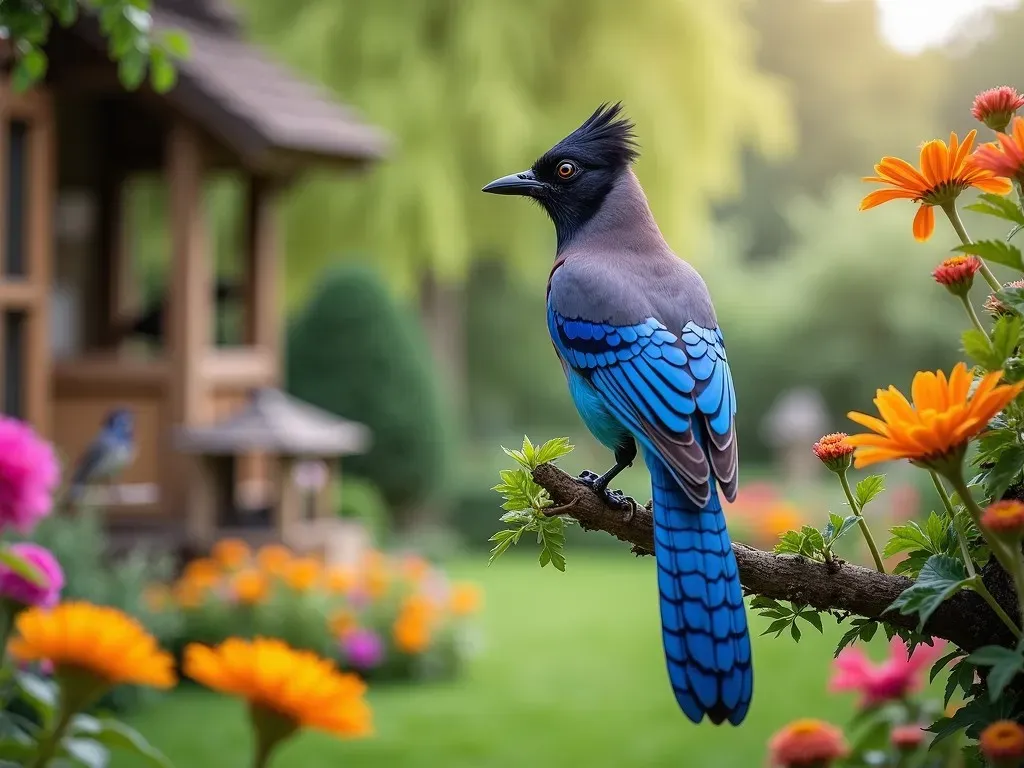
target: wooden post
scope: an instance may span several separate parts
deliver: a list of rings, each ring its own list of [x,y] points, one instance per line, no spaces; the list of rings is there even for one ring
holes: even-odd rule
[[[167,427],[200,425],[206,421],[209,404],[201,366],[211,339],[211,272],[203,205],[203,165],[201,139],[195,127],[179,119],[171,129],[168,142],[166,172],[169,178],[171,254],[170,284],[166,301],[165,332],[166,353],[170,363],[170,377],[168,382]],[[163,463],[164,476],[161,480],[164,512],[179,515],[189,502],[185,458],[172,451],[169,429],[163,440],[168,455]]]
[[[262,348],[272,356],[273,366],[278,376],[281,358],[280,329],[281,321],[278,297],[278,260],[277,193],[271,181],[256,176],[249,179],[245,265],[246,290],[245,295],[245,343]]]
[[[302,497],[299,489],[294,480],[295,458],[288,456],[280,456],[280,493],[274,510],[277,536],[285,545],[294,546],[301,544],[300,532],[302,528]]]

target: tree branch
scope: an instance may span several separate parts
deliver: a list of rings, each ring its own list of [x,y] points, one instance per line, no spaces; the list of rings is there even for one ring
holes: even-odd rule
[[[851,614],[884,621],[894,626],[915,629],[918,617],[885,611],[895,598],[913,583],[905,577],[885,574],[843,561],[828,564],[792,556],[779,556],[738,543],[733,543],[741,580],[746,592],[777,600],[794,601],[822,610]],[[587,486],[551,464],[542,464],[533,471],[534,481],[547,490],[555,505],[553,514],[570,514],[586,530],[603,530],[630,545],[638,556],[653,553],[653,518],[649,507],[639,507],[631,517],[620,510],[609,506]],[[1013,647],[1014,640],[1005,627],[981,598],[971,592],[961,591],[938,608],[925,626],[925,633],[948,640],[969,652],[983,645],[997,643]],[[1009,605],[1012,616],[1015,608]]]

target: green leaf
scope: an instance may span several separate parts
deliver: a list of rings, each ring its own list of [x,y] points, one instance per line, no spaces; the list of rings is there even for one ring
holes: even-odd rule
[[[949,597],[967,585],[968,580],[962,561],[947,555],[937,554],[931,556],[921,570],[916,582],[893,601],[888,610],[896,610],[905,615],[917,613],[919,617],[918,631],[921,631],[931,614]]]
[[[963,253],[979,256],[989,262],[1003,265],[1019,271],[1024,271],[1024,261],[1020,250],[1011,244],[1000,240],[982,240],[972,243],[964,244],[956,247],[952,250]]]
[[[961,334],[961,343],[963,351],[975,363],[988,371],[993,371],[1001,369],[1005,358],[1001,357],[993,348],[988,336],[980,330],[972,328],[965,331]]]
[[[54,0],[53,4],[54,14],[62,26],[67,27],[74,23],[78,14],[78,4],[77,0]]]
[[[895,526],[890,529],[891,537],[883,549],[883,558],[889,558],[901,552],[921,549],[926,551],[933,552],[931,542],[928,536],[915,521],[904,525]]]
[[[546,441],[537,451],[536,460],[538,465],[553,462],[567,455],[573,451],[575,446],[570,443],[568,438],[561,437]]]
[[[17,765],[29,765],[37,753],[37,744],[23,734],[19,737],[12,734],[0,739],[0,761],[9,761]]]
[[[975,673],[975,667],[964,657],[951,668],[945,687],[943,706],[947,706],[958,688],[962,690],[966,696],[973,684]]]
[[[20,65],[24,67],[28,75],[34,81],[39,81],[45,76],[48,66],[47,56],[39,48],[33,48],[20,58]]]
[[[967,661],[974,666],[986,666],[991,667],[987,680],[991,700],[996,701],[1002,694],[1005,688],[1014,677],[1024,669],[1024,657],[1020,652],[1003,647],[993,645],[983,647],[975,651],[967,657]]]
[[[540,563],[543,568],[549,561],[558,571],[565,571],[565,561],[563,553],[565,541],[564,522],[560,516],[543,519],[538,530],[538,540],[541,545]]]
[[[929,676],[929,682],[934,681],[935,677],[954,659],[963,655],[965,653],[960,649],[955,649],[955,650],[947,654],[936,661],[931,668]]]
[[[86,768],[104,768],[108,766],[110,757],[109,752],[103,745],[91,739],[70,737],[64,739],[61,743],[62,750],[68,756]]]
[[[1005,197],[989,193],[984,193],[979,196],[979,201],[965,207],[965,209],[1003,219],[1017,224],[1024,225],[1024,214],[1017,205]]]
[[[150,64],[150,73],[152,86],[157,93],[165,93],[173,88],[177,80],[177,71],[164,50],[155,46],[151,51]]]
[[[137,49],[130,49],[125,52],[119,62],[119,76],[125,88],[130,91],[137,89],[144,79],[148,58],[145,52]]]
[[[1015,352],[1020,340],[1023,319],[1018,315],[1003,315],[996,320],[992,330],[992,341],[996,354],[1004,362]]]
[[[987,496],[994,499],[1000,498],[1020,474],[1022,465],[1024,465],[1024,446],[1018,445],[1011,445],[1002,450],[994,465],[988,469],[984,476],[984,489]]]
[[[869,503],[882,492],[884,491],[884,475],[870,475],[857,483],[855,493],[855,497],[861,509]]]
[[[0,546],[0,562],[12,571],[35,585],[40,586],[44,584],[44,575],[33,564],[22,558],[9,549],[5,547]]]
[[[169,30],[164,34],[162,43],[174,58],[184,59],[190,56],[190,44],[186,35],[181,30]]]
[[[53,682],[39,677],[30,673],[18,672],[14,676],[15,684],[19,692],[41,718],[46,727],[53,722],[59,702],[59,687]]]
[[[816,628],[819,632],[823,634],[823,627],[820,615],[817,611],[811,610],[805,610],[798,614],[800,618],[806,621]]]
[[[110,749],[129,753],[143,762],[132,761],[132,765],[145,765],[154,768],[173,768],[172,763],[158,750],[154,747],[138,732],[121,722],[113,719],[103,718],[98,721],[100,730],[89,734],[92,740]]]

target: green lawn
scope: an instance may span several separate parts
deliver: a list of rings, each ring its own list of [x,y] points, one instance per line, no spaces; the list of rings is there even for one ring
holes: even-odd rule
[[[836,632],[827,630],[825,639],[812,630],[797,647],[789,639],[755,638],[755,702],[742,728],[691,725],[677,709],[666,681],[660,647],[653,558],[634,559],[624,552],[595,557],[570,552],[568,572],[540,569],[533,559],[507,557],[487,570],[479,560],[464,561],[453,569],[458,575],[481,581],[488,599],[482,620],[485,645],[466,676],[454,684],[383,688],[371,693],[377,732],[372,740],[342,743],[310,732],[280,750],[274,768],[377,766],[409,768],[503,768],[573,766],[620,768],[625,765],[646,767],[745,768],[764,764],[764,744],[773,731],[795,717],[813,715],[844,725],[853,709],[850,697],[829,696],[825,690]],[[188,689],[135,716],[132,721],[181,768],[242,768],[249,758],[249,736],[240,702]],[[116,768],[131,768],[132,762],[122,760]],[[764,626],[755,620],[755,635]]]

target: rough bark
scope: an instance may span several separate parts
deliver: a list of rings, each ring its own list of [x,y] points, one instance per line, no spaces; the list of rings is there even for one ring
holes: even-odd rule
[[[818,609],[882,620],[897,627],[916,628],[918,618],[885,611],[895,598],[913,583],[905,577],[885,574],[843,561],[827,564],[793,556],[779,556],[738,543],[733,543],[741,580],[747,593],[778,600],[797,601]],[[649,507],[639,507],[631,518],[620,510],[609,506],[588,487],[551,464],[543,464],[533,472],[534,480],[548,491],[555,505],[551,512],[572,515],[584,529],[604,531],[633,546],[633,551],[640,556],[653,552],[653,520]],[[939,607],[924,628],[927,634],[948,640],[969,651],[993,642],[1013,646],[1013,638],[987,605],[973,592],[960,592]]]

